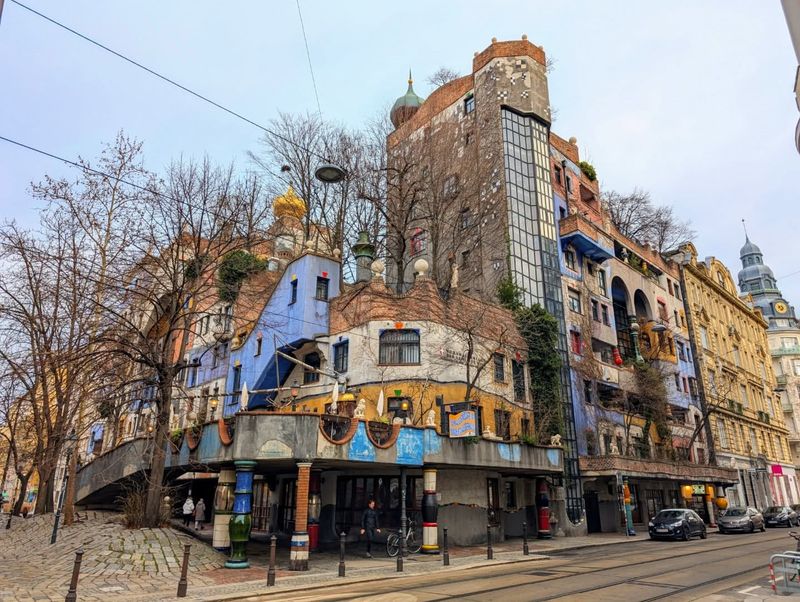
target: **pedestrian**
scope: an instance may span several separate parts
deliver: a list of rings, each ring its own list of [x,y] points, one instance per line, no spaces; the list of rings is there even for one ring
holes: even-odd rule
[[[361,535],[366,535],[366,558],[372,558],[371,551],[371,545],[375,538],[375,533],[380,533],[378,518],[378,514],[375,509],[376,503],[374,499],[370,499],[368,503],[367,509],[363,512],[361,522]]]
[[[205,513],[206,507],[203,499],[201,498],[197,503],[195,507],[194,514],[195,521],[194,526],[195,531],[197,531],[199,526],[200,531],[204,529]]]
[[[183,522],[184,526],[189,527],[192,518],[194,513],[195,507],[192,497],[189,495],[186,500],[183,506],[182,510],[183,518]]]

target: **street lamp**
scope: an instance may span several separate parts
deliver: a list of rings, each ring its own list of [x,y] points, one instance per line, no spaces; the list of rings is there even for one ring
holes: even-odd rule
[[[74,447],[78,439],[74,427],[64,440],[64,447],[66,451],[66,459],[61,490],[59,495],[58,504],[55,515],[54,524],[50,542],[52,544],[56,544],[58,528],[63,507],[65,494],[67,488],[69,477],[69,468]]]
[[[299,394],[299,389],[297,380],[294,380],[290,392],[292,398],[291,411],[296,413],[297,409],[296,400]]]
[[[218,399],[216,398],[212,398],[209,402],[209,404],[211,408],[211,420],[213,421],[215,418],[216,409],[218,404]]]
[[[336,165],[326,163],[317,167],[315,174],[316,179],[326,184],[341,182],[347,176],[347,172],[342,168]]]

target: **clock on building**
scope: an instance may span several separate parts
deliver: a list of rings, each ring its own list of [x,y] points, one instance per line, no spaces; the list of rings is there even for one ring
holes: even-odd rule
[[[785,302],[780,301],[775,303],[774,308],[777,313],[782,314],[786,313],[788,309],[788,307]]]

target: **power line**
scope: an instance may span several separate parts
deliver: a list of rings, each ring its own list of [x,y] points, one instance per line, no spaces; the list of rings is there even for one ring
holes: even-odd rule
[[[312,62],[302,14],[300,4],[300,0],[296,0],[296,3],[304,41],[309,67],[312,83],[320,117],[322,116],[321,106],[318,93]]]
[[[57,26],[106,51],[148,73],[239,119],[267,133],[316,157],[326,163],[328,159],[315,151],[303,146],[288,138],[199,93],[154,70],[103,44],[36,10],[16,0],[9,1]],[[317,96],[317,103],[319,109],[319,100]],[[316,95],[316,82],[314,88]],[[314,76],[312,71],[312,81]]]

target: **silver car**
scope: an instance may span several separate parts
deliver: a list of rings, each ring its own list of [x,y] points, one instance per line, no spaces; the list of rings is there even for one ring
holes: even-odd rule
[[[720,533],[739,531],[752,533],[758,528],[761,532],[765,531],[765,521],[763,516],[757,509],[746,507],[730,507],[719,518],[717,522]]]

